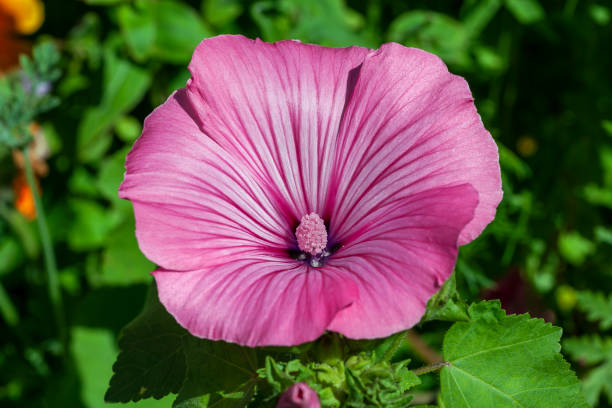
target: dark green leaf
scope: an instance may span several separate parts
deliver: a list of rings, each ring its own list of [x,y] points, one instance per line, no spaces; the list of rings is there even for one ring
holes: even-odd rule
[[[185,360],[183,340],[187,333],[164,308],[159,301],[154,286],[152,286],[143,310],[137,317],[122,330],[119,342],[120,353],[113,367],[114,374],[104,398],[108,402],[120,402],[137,401],[141,399],[151,397],[160,398],[170,393],[178,393],[186,377],[187,365]]]

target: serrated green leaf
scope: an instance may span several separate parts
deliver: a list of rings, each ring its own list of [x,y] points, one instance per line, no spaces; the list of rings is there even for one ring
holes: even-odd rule
[[[103,398],[107,382],[106,380],[111,373],[111,363],[117,352],[112,333],[105,329],[82,327],[73,327],[71,333],[72,340],[71,345],[72,354],[81,383],[79,388],[83,402],[87,408],[102,408],[109,407]],[[131,403],[122,406],[126,408],[138,407],[143,408],[157,408],[168,407],[170,402],[167,398],[163,400],[149,400],[136,404]]]
[[[194,337],[178,324],[159,301],[156,289],[153,284],[141,314],[123,329],[119,342],[120,353],[113,367],[114,373],[105,396],[106,402],[118,402],[137,401],[149,397],[160,398],[170,393],[179,393],[174,403],[173,407],[244,407],[252,397],[255,385],[259,378],[257,371],[260,362],[256,350],[220,341],[215,342]]]
[[[539,319],[532,319],[527,315],[505,315],[497,300],[473,305],[468,309],[471,321],[455,323],[444,337],[443,354],[449,366],[443,368],[441,374],[441,393],[444,406],[462,408],[513,407],[517,408],[546,407],[587,407],[580,391],[580,384],[559,352],[561,329]]]
[[[601,393],[605,394],[609,402],[612,402],[612,360],[595,368],[588,373],[583,380],[584,384],[584,391],[585,397],[588,403],[595,406],[599,400]]]
[[[598,335],[593,335],[567,339],[563,343],[563,349],[570,355],[572,359],[582,363],[591,364],[604,363],[594,368],[583,378],[583,388],[586,400],[590,404],[594,406],[602,393],[606,394],[609,401],[612,402],[612,361],[612,338],[608,337],[602,338]]]
[[[581,360],[588,364],[595,364],[607,359],[612,360],[612,337],[601,338],[599,335],[593,335],[591,336],[577,337],[568,339],[563,342],[563,349],[571,356],[573,360]]]
[[[177,393],[185,380],[187,369],[183,348],[183,339],[186,335],[186,331],[166,311],[159,301],[156,290],[153,285],[149,292],[143,311],[130,323],[122,331],[119,341],[120,353],[113,367],[114,372],[104,398],[108,402],[122,402],[135,401],[151,397],[160,398],[170,393]]]
[[[591,321],[599,321],[600,329],[605,330],[612,328],[612,294],[607,297],[602,293],[596,293],[585,291],[579,291],[577,294],[578,308],[587,314],[587,318]]]
[[[234,408],[245,407],[253,397],[255,386],[260,378],[257,372],[259,365],[257,351],[254,349],[220,341],[214,342],[195,338],[191,336],[183,336],[183,344],[188,368],[185,382],[180,390],[173,407],[178,408],[205,407]]]

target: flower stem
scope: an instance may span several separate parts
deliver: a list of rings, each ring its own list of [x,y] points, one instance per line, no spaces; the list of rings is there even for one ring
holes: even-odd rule
[[[43,250],[49,295],[55,316],[59,337],[65,354],[67,345],[66,325],[65,321],[63,303],[60,288],[55,256],[44,209],[42,203],[38,190],[30,160],[27,146],[22,148],[26,178],[33,197],[36,211],[36,218]]]
[[[411,371],[418,376],[421,375],[436,371],[446,366],[450,366],[450,363],[445,361],[444,361],[432,364],[413,370]]]

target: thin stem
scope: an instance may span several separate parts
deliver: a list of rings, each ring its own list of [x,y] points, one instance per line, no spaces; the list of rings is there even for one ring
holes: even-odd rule
[[[409,344],[413,350],[424,362],[432,364],[444,361],[441,355],[424,341],[421,337],[415,330],[411,329],[406,334],[406,339]]]
[[[440,369],[447,366],[451,366],[449,362],[444,361],[421,367],[417,369],[411,371],[418,376],[432,372]]]
[[[40,235],[43,251],[47,276],[48,290],[56,320],[59,337],[65,352],[67,344],[66,327],[62,300],[55,256],[43,206],[38,190],[29,156],[28,147],[26,146],[21,150],[24,157],[24,164],[27,181],[33,197],[36,211],[36,218]]]

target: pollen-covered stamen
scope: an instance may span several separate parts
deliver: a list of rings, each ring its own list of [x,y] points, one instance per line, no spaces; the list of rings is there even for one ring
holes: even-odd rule
[[[295,232],[299,248],[304,252],[310,253],[312,255],[320,254],[325,248],[327,244],[327,231],[326,231],[323,219],[317,214],[313,212],[313,213],[303,216],[300,223]]]

